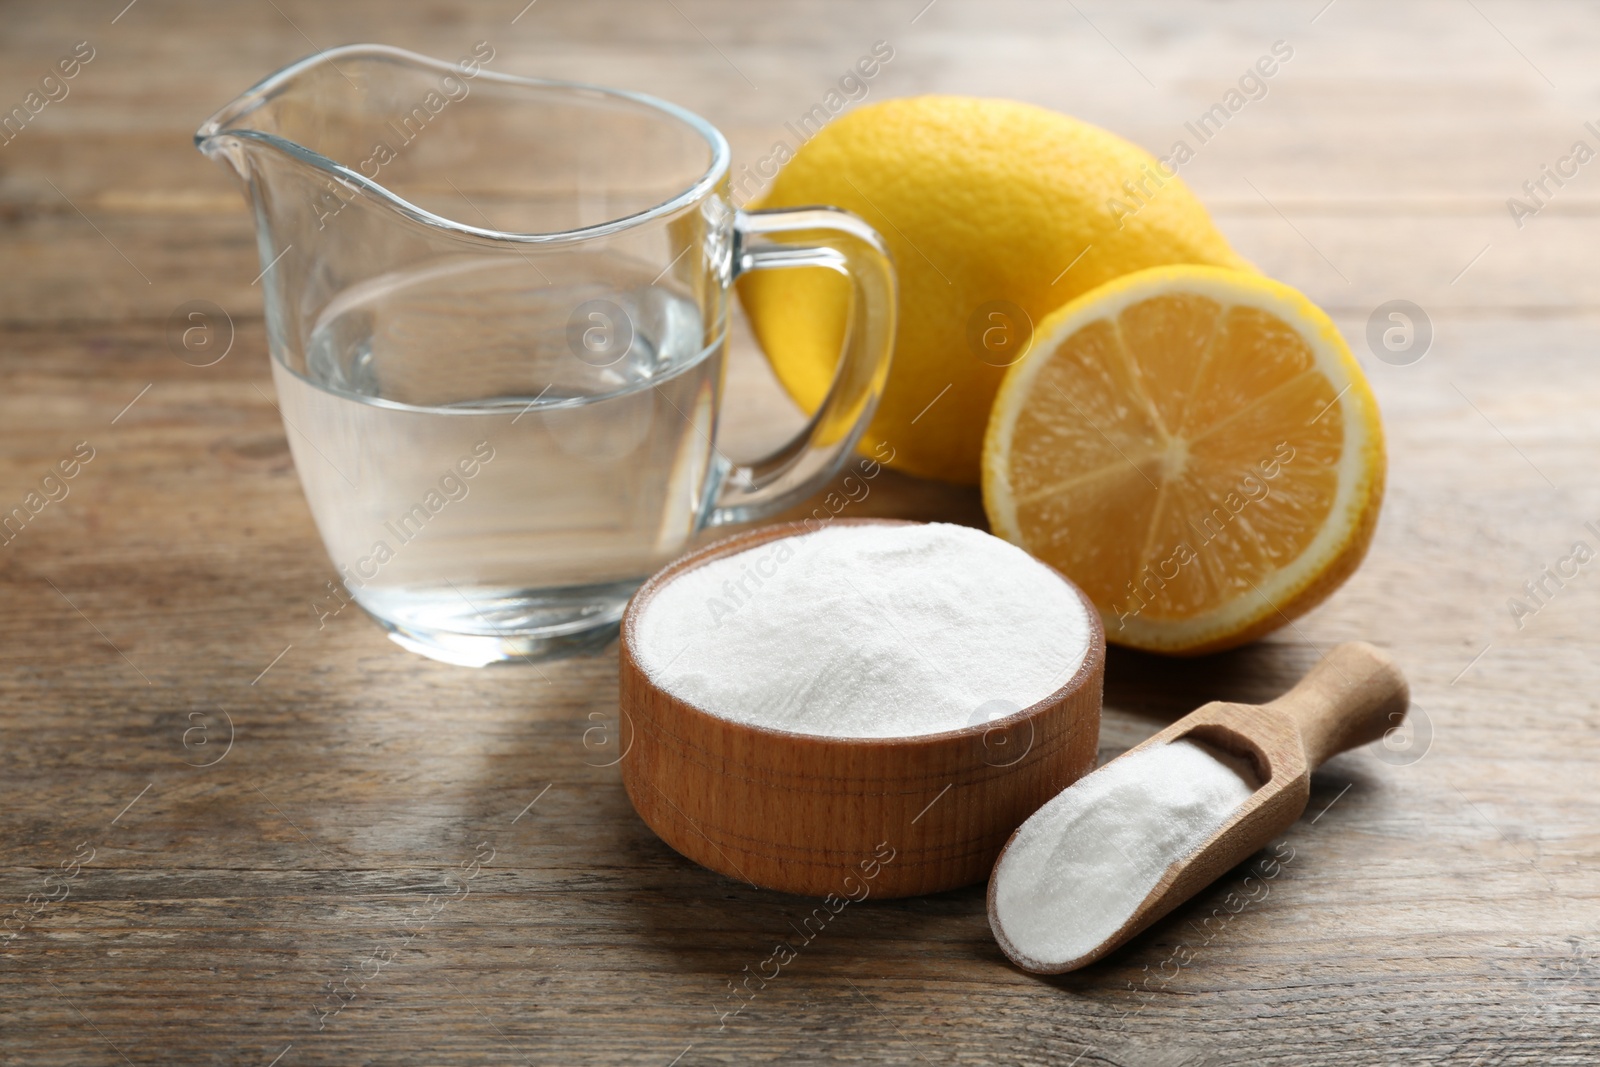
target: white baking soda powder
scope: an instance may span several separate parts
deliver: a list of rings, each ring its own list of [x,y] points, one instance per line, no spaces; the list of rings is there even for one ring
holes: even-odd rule
[[[901,737],[954,730],[1011,714],[1044,698],[1069,681],[1088,653],[1094,628],[1082,598],[1062,577],[1013,545],[972,528],[939,524],[836,526],[767,543],[702,565],[664,584],[643,607],[636,621],[633,652],[639,665],[659,687],[708,713],[743,723],[800,733],[837,737]]]
[[[1236,813],[1256,789],[1244,773],[1198,744],[1181,739],[1118,758],[1057,794],[1022,825],[994,871],[992,919],[997,931],[1018,952],[1044,967],[1059,967],[1080,958],[1110,938],[1138,908],[1171,865],[1191,854]]]

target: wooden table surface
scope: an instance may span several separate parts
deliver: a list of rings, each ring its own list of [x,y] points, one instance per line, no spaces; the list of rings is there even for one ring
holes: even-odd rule
[[[554,1063],[1592,1064],[1600,1058],[1596,771],[1598,563],[1575,561],[1575,542],[1599,549],[1600,164],[1561,163],[1578,140],[1600,149],[1599,10],[1579,3],[1335,0],[1217,4],[909,0],[758,5],[683,0],[390,3],[41,1],[0,6],[0,110],[9,110],[83,40],[94,58],[0,153],[0,510],[24,501],[58,462],[93,454],[0,554],[0,901],[28,918],[0,953],[0,1063]],[[894,48],[868,99],[938,90],[1020,98],[1082,115],[1161,153],[1278,40],[1294,55],[1184,170],[1239,250],[1330,309],[1365,364],[1385,411],[1391,451],[1390,491],[1370,559],[1342,591],[1294,627],[1234,653],[1185,662],[1112,652],[1101,757],[1112,756],[1208,698],[1270,699],[1336,641],[1362,637],[1392,651],[1412,679],[1419,732],[1408,751],[1361,750],[1318,772],[1308,813],[1276,846],[1288,862],[1246,903],[1241,868],[1103,965],[1048,981],[1012,969],[989,936],[981,889],[851,907],[733,1019],[728,986],[760,963],[809,904],[714,876],[667,849],[634,816],[606,752],[616,699],[616,655],[471,672],[405,654],[353,608],[318,626],[312,605],[333,575],[302,499],[271,397],[252,230],[239,193],[189,143],[198,121],[260,76],[321,46],[375,39],[450,58],[490,40],[499,70],[596,81],[656,93],[703,113],[728,133],[738,162],[755,162],[879,39]],[[731,373],[730,450],[752,452],[797,419],[744,340]],[[890,477],[859,512],[980,521],[975,494]],[[1395,298],[1424,308],[1433,340],[1420,362],[1380,362],[1365,342],[1369,315]],[[212,301],[231,319],[232,350],[208,368],[184,363],[170,314],[190,301]],[[1530,597],[1547,566],[1577,573]]]

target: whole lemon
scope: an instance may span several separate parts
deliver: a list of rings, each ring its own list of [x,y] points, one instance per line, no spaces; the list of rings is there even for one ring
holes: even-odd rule
[[[1193,264],[1252,269],[1228,244],[1174,168],[1188,157],[1178,148],[1170,166],[1103,129],[1047,109],[1006,100],[928,94],[861,107],[831,122],[797,150],[756,208],[834,205],[855,212],[878,230],[892,251],[899,280],[898,329],[890,377],[863,446],[887,445],[891,465],[917,476],[977,484],[986,422],[1005,369],[1026,353],[1034,324],[1076,297],[1115,277],[1156,265]],[[777,378],[801,408],[815,412],[832,381],[849,310],[849,283],[829,270],[758,271],[739,278],[739,294]]]

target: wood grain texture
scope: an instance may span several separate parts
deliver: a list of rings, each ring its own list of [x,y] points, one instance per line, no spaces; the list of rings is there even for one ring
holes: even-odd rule
[[[1000,864],[1022,828],[1010,837],[996,862],[996,876],[990,880],[987,901],[990,923],[1004,952],[1021,967],[1036,974],[1059,974],[1077,970],[1104,958],[1289,831],[1303,813],[1311,792],[1310,773],[1333,756],[1403,729],[1409,702],[1408,684],[1391,657],[1365,642],[1346,642],[1334,648],[1288,692],[1264,706],[1214,701],[1181,718],[1117,759],[1125,759],[1150,748],[1188,739],[1242,761],[1241,767],[1252,767],[1258,785],[1252,795],[1191,854],[1177,857],[1118,929],[1099,945],[1071,960],[1043,960],[1021,950],[1007,935],[996,907]]]
[[[1096,765],[1106,639],[1096,609],[1074,586],[1092,631],[1085,659],[1071,677],[1045,699],[990,723],[912,738],[825,738],[748,725],[710,715],[661,688],[639,663],[635,652],[640,615],[665,585],[715,560],[825,527],[803,521],[755,529],[716,542],[668,566],[638,590],[624,615],[619,652],[619,726],[626,755],[618,765],[629,797],[643,821],[676,850],[703,865],[754,886],[814,897],[891,899],[961,888],[987,879],[1002,845],[1025,817]],[[887,520],[837,519],[828,525],[889,525]]]
[[[0,508],[18,504],[81,441],[96,455],[0,552],[0,900],[30,918],[0,953],[0,1059],[21,1064],[548,1063],[552,1064],[953,1063],[1585,1065],[1600,1056],[1600,806],[1594,788],[1600,594],[1591,562],[1558,585],[1542,575],[1600,539],[1600,419],[1600,173],[1589,163],[1518,228],[1505,202],[1570,150],[1600,98],[1600,10],[1576,2],[1326,0],[1218,3],[923,0],[742,5],[709,0],[434,4],[37,0],[0,9],[0,110],[17,106],[76,41],[91,40],[97,56],[0,154]],[[236,189],[190,146],[198,122],[256,78],[324,45],[373,39],[446,57],[491,40],[499,69],[642,89],[700,111],[728,133],[737,167],[756,164],[879,38],[896,49],[866,98],[935,91],[1014,97],[1077,114],[1161,153],[1280,38],[1296,55],[1182,171],[1240,252],[1328,309],[1360,355],[1382,406],[1391,461],[1385,510],[1364,566],[1330,601],[1259,644],[1188,663],[1110,650],[1100,756],[1108,759],[1207,701],[1267,702],[1339,641],[1363,638],[1391,652],[1413,683],[1414,744],[1338,755],[1313,775],[1307,815],[1247,868],[1238,869],[1099,965],[1045,980],[1012,968],[988,932],[981,888],[849,907],[752,999],[735,992],[812,904],[720,877],[678,856],[634,816],[614,766],[618,674],[615,656],[472,673],[407,656],[352,608],[319,623],[315,606],[333,577],[294,477],[267,367],[252,228]],[[799,423],[742,334],[729,373],[725,448],[757,456]],[[982,522],[975,495],[882,472],[865,499],[823,495],[797,511]],[[1410,365],[1381,361],[1365,341],[1369,316],[1390,299],[1413,300],[1430,317],[1431,348]],[[168,317],[193,300],[212,301],[228,356],[201,368]]]

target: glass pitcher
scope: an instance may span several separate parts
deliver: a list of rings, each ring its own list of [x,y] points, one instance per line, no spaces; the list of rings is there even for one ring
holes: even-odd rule
[[[610,641],[630,593],[705,526],[759,519],[815,492],[851,453],[883,390],[893,341],[894,274],[880,237],[855,215],[828,208],[743,213],[730,206],[726,139],[696,114],[637,93],[492,73],[487,45],[454,65],[385,46],[359,45],[327,50],[270,76],[207,120],[195,135],[200,150],[239,177],[254,212],[268,340],[281,415],[314,521],[349,594],[406,649],[468,666],[596,649]],[[825,267],[850,279],[853,305],[835,381],[822,406],[790,443],[755,464],[733,462],[717,448],[731,281],[744,270]]]

